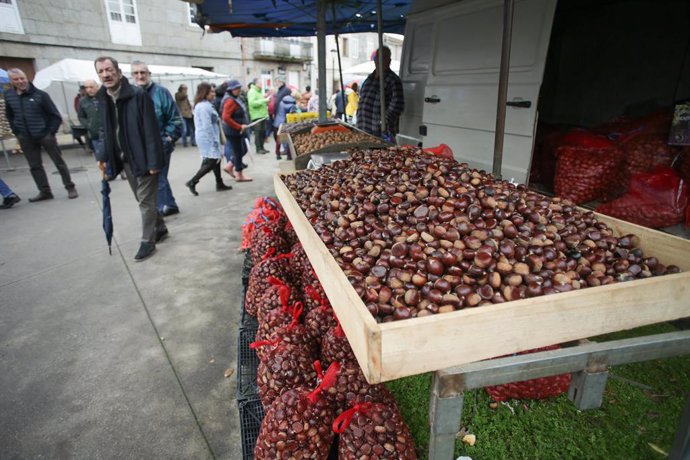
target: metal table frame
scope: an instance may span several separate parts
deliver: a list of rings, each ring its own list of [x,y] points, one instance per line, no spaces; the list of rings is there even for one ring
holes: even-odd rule
[[[453,458],[456,436],[460,427],[465,391],[495,385],[567,373],[574,375],[567,395],[579,410],[600,408],[608,376],[608,366],[690,354],[690,330],[605,342],[585,342],[555,350],[482,361],[440,370],[434,374],[430,400],[429,418],[431,427],[429,453],[429,460],[445,460]],[[690,401],[689,397],[678,427],[669,460],[690,458]]]

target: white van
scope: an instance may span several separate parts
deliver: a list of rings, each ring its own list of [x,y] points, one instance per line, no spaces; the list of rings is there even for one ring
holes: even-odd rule
[[[641,115],[655,107],[671,107],[676,101],[690,96],[690,29],[686,21],[690,14],[690,2],[683,0],[560,0],[515,0],[502,170],[503,179],[527,183],[538,119],[573,126],[590,127],[624,114]],[[400,72],[405,94],[405,109],[400,122],[400,134],[422,140],[424,147],[445,143],[453,149],[456,158],[480,169],[492,170],[502,38],[504,1],[500,0],[466,0],[451,2],[437,1],[415,2],[407,21]]]

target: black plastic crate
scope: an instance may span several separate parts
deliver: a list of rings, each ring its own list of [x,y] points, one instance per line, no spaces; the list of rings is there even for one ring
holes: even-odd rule
[[[251,270],[253,266],[251,259],[249,250],[245,250],[245,256],[242,269],[242,273],[241,277],[244,290],[247,287]]]
[[[238,402],[241,427],[242,451],[243,459],[254,459],[254,450],[262,421],[264,417],[264,409],[260,400],[258,399],[251,399]]]
[[[237,359],[237,381],[236,398],[238,401],[257,398],[258,392],[256,381],[257,371],[259,360],[256,352],[248,347],[255,339],[256,329],[240,329],[238,334]]]
[[[253,316],[248,314],[244,308],[245,300],[245,295],[243,295],[241,300],[240,323],[240,329],[251,329],[255,331],[258,329],[258,320]]]

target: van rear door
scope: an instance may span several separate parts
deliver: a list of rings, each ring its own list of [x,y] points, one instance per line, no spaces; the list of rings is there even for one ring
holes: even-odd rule
[[[492,171],[503,24],[503,0],[465,0],[452,5],[409,15],[404,48],[402,75],[406,99],[406,109],[401,122],[401,134],[420,137],[419,120],[426,130],[423,140],[425,147],[445,143],[453,149],[456,158],[480,169]],[[530,165],[537,114],[536,109],[556,4],[556,0],[517,0],[515,4],[502,173],[504,179],[526,182]]]

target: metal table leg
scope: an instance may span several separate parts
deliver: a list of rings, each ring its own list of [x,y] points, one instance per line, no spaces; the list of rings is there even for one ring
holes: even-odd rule
[[[686,405],[678,426],[673,446],[669,456],[669,460],[686,460],[690,458],[690,394],[687,400]]]
[[[572,373],[572,378],[568,393],[569,398],[579,410],[585,410],[599,408],[601,405],[608,378],[608,371],[593,372],[586,370]]]
[[[450,397],[441,397],[440,379],[438,377],[438,373],[434,373],[430,402],[430,409],[429,418],[431,427],[429,445],[429,460],[448,460],[454,458],[454,451],[456,436],[460,428],[461,419],[464,399],[464,391]]]

